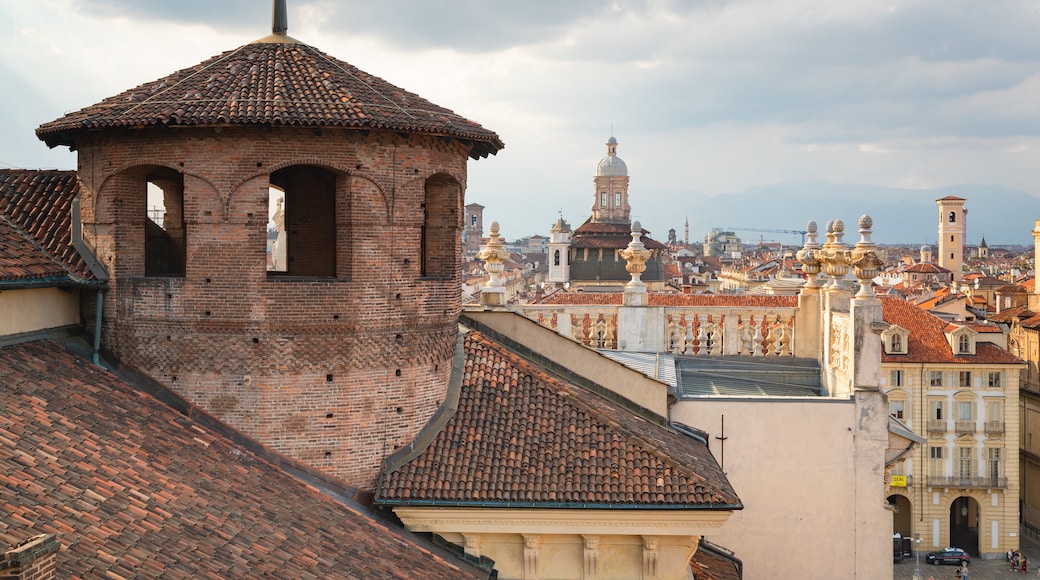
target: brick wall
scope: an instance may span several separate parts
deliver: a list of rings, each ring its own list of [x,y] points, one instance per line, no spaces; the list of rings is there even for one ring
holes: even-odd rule
[[[28,539],[6,552],[0,562],[0,579],[37,580],[50,580],[55,578],[56,557],[60,547],[53,534],[42,534]]]
[[[123,363],[146,373],[228,423],[268,445],[367,491],[373,489],[381,458],[410,441],[443,400],[454,349],[460,305],[459,245],[467,149],[453,141],[391,133],[327,130],[225,128],[171,131],[157,130],[114,136],[98,135],[79,143],[85,234],[112,275],[111,290],[105,296],[103,342]],[[317,166],[333,183],[318,184],[336,198],[308,219],[334,218],[334,246],[321,259],[334,259],[334,275],[316,276],[327,263],[297,275],[269,275],[266,269],[266,232],[270,175],[301,166]],[[146,179],[162,166],[183,174],[186,264],[184,277],[145,277],[143,256]],[[437,277],[422,276],[424,232]],[[434,212],[423,207],[433,197]],[[331,241],[311,241],[317,249]]]

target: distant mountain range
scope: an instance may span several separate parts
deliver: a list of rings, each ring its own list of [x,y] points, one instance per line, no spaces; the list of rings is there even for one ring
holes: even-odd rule
[[[977,245],[983,236],[989,246],[1033,245],[1032,231],[1035,219],[1040,219],[1040,197],[1002,186],[962,185],[933,189],[906,189],[850,184],[832,184],[816,182],[793,182],[754,187],[742,192],[710,196],[695,193],[672,197],[664,206],[655,201],[654,207],[667,207],[669,225],[662,230],[651,231],[654,238],[663,241],[667,238],[667,228],[675,228],[677,237],[682,240],[682,211],[689,217],[691,243],[703,241],[704,235],[713,228],[733,229],[745,241],[763,239],[792,244],[800,243],[797,235],[750,231],[754,229],[787,230],[803,230],[810,219],[819,224],[821,244],[826,221],[841,219],[845,224],[845,241],[851,244],[859,239],[857,222],[862,213],[873,217],[873,240],[877,243],[910,245],[937,244],[938,210],[934,200],[950,195],[965,198],[968,211],[966,241],[968,245]],[[648,217],[657,212],[644,212]]]

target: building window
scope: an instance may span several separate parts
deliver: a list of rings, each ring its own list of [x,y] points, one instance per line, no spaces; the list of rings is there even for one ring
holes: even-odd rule
[[[554,250],[553,260],[554,262],[554,266],[559,266],[561,261],[561,255],[560,250],[556,249],[558,250]]]
[[[993,421],[1003,421],[1003,401],[999,400],[991,400],[986,402],[986,419],[988,422]]]
[[[903,352],[902,343],[903,343],[901,334],[893,334],[891,337],[890,353],[899,353]]]
[[[890,386],[903,386],[903,370],[890,370]]]
[[[615,193],[615,199],[614,201],[616,209],[621,207],[621,193]]]
[[[961,334],[958,338],[958,352],[961,354],[968,354],[971,352],[970,347],[970,337],[966,334]]]
[[[949,223],[955,223],[956,221],[955,212],[950,210],[948,218]]]
[[[935,387],[939,387],[943,386],[943,371],[930,371],[929,380],[929,385]]]
[[[476,214],[472,214],[471,217],[471,226],[474,227],[477,225],[477,221],[478,217]]]
[[[273,237],[267,269],[272,274],[312,277],[331,277],[336,275],[337,238],[336,199],[337,176],[329,170],[313,166],[293,166],[275,171],[270,176],[269,207],[276,207],[271,218],[274,226]]]
[[[941,421],[945,420],[944,411],[944,401],[932,401],[930,407],[931,407],[930,420]]]
[[[900,400],[896,401],[890,401],[890,415],[895,418],[900,419],[904,419],[904,411],[905,401]]]
[[[989,372],[987,380],[988,386],[992,388],[1002,388],[1002,372]]]
[[[146,176],[147,186],[147,211],[144,222],[145,228],[145,275],[161,277],[181,277],[185,276],[186,256],[186,232],[183,200],[184,186],[183,175],[170,169],[159,169]]]
[[[971,371],[960,371],[958,374],[959,380],[958,385],[961,387],[972,387],[971,375]]]
[[[960,447],[958,450],[958,471],[960,479],[969,479],[974,476],[975,471],[974,460],[974,449],[969,447]]]
[[[975,401],[958,401],[957,405],[958,411],[958,421],[975,421]]]
[[[929,449],[928,473],[930,477],[941,477],[945,476],[944,459],[944,447],[931,446]]]
[[[607,206],[608,198],[608,194],[605,192],[601,192],[601,194],[600,203],[601,207],[606,208]]]
[[[420,276],[445,279],[458,275],[460,270],[459,255],[456,248],[459,232],[462,192],[461,186],[454,178],[446,174],[438,174],[426,179],[423,209],[424,218],[420,233],[420,251],[421,257]]]
[[[990,448],[988,451],[988,476],[994,481],[993,486],[999,485],[995,482],[1001,478],[1002,474],[1001,449],[1000,448]]]

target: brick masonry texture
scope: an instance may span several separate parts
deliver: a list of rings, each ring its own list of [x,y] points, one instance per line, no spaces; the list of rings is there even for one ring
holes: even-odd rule
[[[279,451],[313,465],[361,489],[373,490],[381,458],[411,440],[443,400],[457,332],[456,321],[461,305],[459,273],[461,220],[468,150],[459,142],[417,135],[335,129],[224,127],[138,130],[127,134],[86,134],[77,140],[85,235],[112,276],[104,307],[104,346],[124,364],[150,375],[236,428]],[[270,175],[281,168],[317,165],[335,174],[335,223],[334,277],[270,276],[266,270],[266,235]],[[144,226],[146,182],[160,169],[165,180],[171,169],[182,176],[186,255],[183,277],[145,277]]]

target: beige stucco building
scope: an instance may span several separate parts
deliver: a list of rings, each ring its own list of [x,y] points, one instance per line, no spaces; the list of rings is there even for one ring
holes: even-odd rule
[[[1020,374],[1024,363],[1003,348],[1004,336],[996,325],[948,323],[900,299],[883,298],[884,320],[889,325],[883,332],[882,380],[891,414],[928,441],[913,452],[906,462],[896,467],[888,501],[893,506],[893,530],[908,538],[919,532],[926,550],[956,545],[984,558],[999,558],[1009,550],[1019,549],[1019,414],[1018,405]]]

